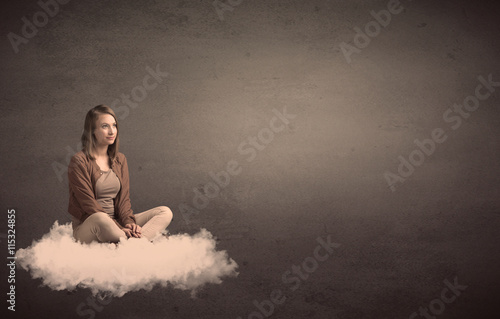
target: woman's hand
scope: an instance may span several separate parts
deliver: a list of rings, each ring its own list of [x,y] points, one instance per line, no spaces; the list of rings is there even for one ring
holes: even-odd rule
[[[142,237],[141,230],[142,230],[140,226],[136,224],[126,224],[124,229],[123,230],[129,238],[131,237],[140,238]]]

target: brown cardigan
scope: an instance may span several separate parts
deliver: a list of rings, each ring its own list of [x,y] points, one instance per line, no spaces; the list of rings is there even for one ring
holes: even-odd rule
[[[82,223],[87,218],[91,215],[97,212],[104,212],[104,210],[96,200],[96,182],[102,174],[100,173],[100,169],[95,160],[90,160],[82,151],[78,151],[72,158],[68,167],[69,199],[68,212]],[[119,152],[111,164],[111,168],[120,181],[121,187],[114,201],[114,207],[115,221],[121,229],[127,224],[136,222],[131,206],[129,187],[129,176],[127,160],[123,153]]]

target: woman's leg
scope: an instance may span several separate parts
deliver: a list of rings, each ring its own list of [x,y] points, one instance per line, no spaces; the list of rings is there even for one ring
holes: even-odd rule
[[[120,229],[108,214],[102,212],[98,212],[93,214],[86,219],[83,223],[75,228],[73,232],[74,238],[84,243],[89,243],[93,241],[106,242],[119,242],[121,238],[127,238],[126,234]]]
[[[160,232],[166,229],[166,228],[170,223],[173,217],[172,211],[168,207],[164,206],[159,206],[154,208],[135,215],[136,221],[138,225],[142,227],[142,235],[148,239],[151,240]]]

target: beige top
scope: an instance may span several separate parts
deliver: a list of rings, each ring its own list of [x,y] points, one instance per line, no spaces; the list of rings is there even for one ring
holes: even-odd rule
[[[111,168],[107,171],[102,171],[102,176],[97,180],[96,185],[97,202],[101,205],[104,210],[110,217],[114,219],[114,199],[120,190],[121,185],[118,178]]]

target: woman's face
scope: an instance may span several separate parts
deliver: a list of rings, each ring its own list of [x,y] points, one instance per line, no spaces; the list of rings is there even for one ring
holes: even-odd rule
[[[93,133],[99,146],[105,146],[112,145],[116,139],[117,133],[117,124],[113,116],[109,114],[100,114],[96,122],[96,127]]]

